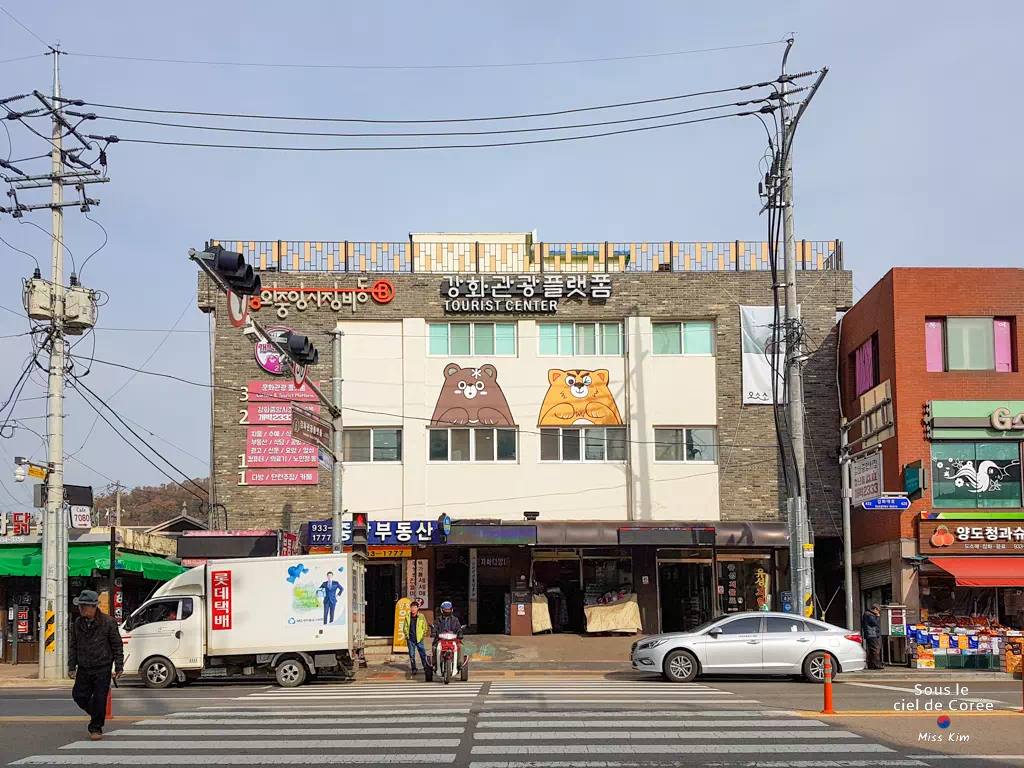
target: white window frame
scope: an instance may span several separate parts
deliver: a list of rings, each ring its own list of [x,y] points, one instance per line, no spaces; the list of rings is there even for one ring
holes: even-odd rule
[[[430,321],[426,323],[427,329],[426,340],[428,357],[470,357],[479,356],[509,358],[518,357],[519,343],[518,322],[514,321],[496,320],[494,321],[468,321],[464,322],[454,321]],[[451,352],[451,329],[452,325],[469,326],[470,353],[466,355]],[[477,325],[487,325],[494,326],[495,351],[491,353],[477,353],[476,348],[476,329]],[[431,326],[443,325],[448,327],[447,340],[447,353],[431,353]],[[510,353],[497,353],[497,334],[496,327],[500,325],[511,326],[513,330],[513,337],[514,351]]]
[[[513,426],[485,427],[473,427],[452,425],[448,427],[428,427],[426,446],[427,454],[427,462],[433,464],[444,464],[461,465],[472,464],[493,465],[497,464],[510,465],[519,463],[520,449],[519,431],[517,427]],[[452,430],[468,430],[470,434],[470,457],[468,461],[455,461],[451,459],[451,449],[452,443],[450,434]],[[476,432],[485,430],[492,431],[495,454],[494,459],[476,459]],[[497,430],[509,430],[514,432],[516,444],[515,449],[515,459],[504,459],[498,458],[498,441]],[[430,453],[430,432],[446,430],[448,434],[447,445],[447,459],[432,459]]]
[[[343,463],[347,465],[352,464],[357,465],[377,463],[380,464],[401,464],[404,460],[404,453],[405,447],[403,429],[401,426],[384,426],[375,427],[351,427],[342,429],[342,444],[344,452],[344,434],[349,432],[366,431],[370,432],[370,441],[369,445],[370,455],[369,459],[365,461],[344,458]],[[374,459],[374,432],[377,430],[397,431],[399,434],[399,458],[395,460]]]
[[[654,442],[652,446],[654,450],[654,462],[658,464],[671,464],[680,465],[684,464],[703,465],[719,465],[719,452],[717,425],[691,425],[687,426],[677,425],[663,425],[654,426]],[[684,458],[686,451],[686,433],[693,429],[713,430],[714,434],[715,460],[684,459],[680,460],[664,460],[658,458],[657,431],[662,429],[683,430],[683,452]]]
[[[624,323],[620,320],[598,320],[586,322],[557,322],[537,321],[537,351],[538,357],[594,357],[623,357],[625,347]],[[578,344],[578,328],[585,325],[594,327],[595,333],[595,354],[586,354],[576,351]],[[559,346],[558,351],[554,354],[545,353],[541,351],[541,341],[540,330],[541,326],[554,326],[559,329],[557,335]],[[619,352],[604,352],[602,326],[612,324],[617,325]],[[561,344],[561,326],[571,325],[573,329],[573,350],[563,351]]]
[[[700,320],[696,319],[679,321],[658,319],[652,320],[651,343],[651,355],[659,357],[714,357],[716,353],[716,325],[714,320]],[[685,327],[686,323],[694,323],[711,324],[711,351],[707,353],[701,352],[693,353],[687,352],[685,341]],[[679,329],[681,353],[663,353],[654,351],[654,325],[677,325]]]
[[[628,459],[629,429],[625,426],[618,426],[606,427],[581,424],[575,426],[561,427],[539,427],[538,454],[538,462],[544,464],[607,464],[624,465]],[[586,436],[584,432],[588,429],[600,429],[605,430],[604,441],[604,459],[586,459]],[[623,431],[626,452],[623,459],[608,459],[608,436],[606,431],[610,429],[618,429]],[[566,429],[580,431],[580,459],[567,459],[563,458],[564,433]],[[545,434],[549,431],[558,431],[559,459],[545,459],[542,455],[542,446]]]

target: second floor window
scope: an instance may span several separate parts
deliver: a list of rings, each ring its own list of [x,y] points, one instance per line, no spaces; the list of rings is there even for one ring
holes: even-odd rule
[[[652,347],[654,355],[712,355],[714,351],[714,325],[709,321],[686,321],[682,322],[652,322]]]
[[[539,345],[539,356],[581,356],[585,355],[600,356],[621,355],[623,351],[623,325],[618,322],[601,322],[597,323],[538,323]]]
[[[431,428],[428,432],[429,461],[434,462],[515,462],[517,458],[517,433],[516,429],[500,428]]]
[[[516,352],[516,323],[428,323],[429,353],[432,356],[514,356]]]
[[[587,461],[606,462],[622,462],[626,461],[627,432],[625,427],[603,428],[577,428],[544,428],[540,430],[541,461],[570,462]]]
[[[1009,372],[1014,369],[1013,352],[1013,321],[1009,318],[975,317],[946,317],[942,318],[927,318],[925,322],[926,368],[928,372],[982,370],[1002,372]]]
[[[682,462],[713,463],[717,462],[717,430],[712,427],[656,427],[654,431],[655,435],[655,462],[677,463]]]
[[[348,463],[363,462],[400,462],[402,458],[402,428],[345,428],[342,434],[344,462]]]

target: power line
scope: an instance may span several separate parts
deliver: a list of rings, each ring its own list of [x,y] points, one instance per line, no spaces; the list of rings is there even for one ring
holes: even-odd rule
[[[782,44],[782,40],[772,40],[752,43],[694,49],[605,57],[538,61],[454,64],[412,64],[408,65],[346,64],[326,64],[200,60],[67,52],[71,55],[86,58],[141,62],[217,66],[298,69],[389,70],[440,70],[485,69],[558,66],[684,56],[705,53],[754,48]]]
[[[170,374],[139,370],[123,364],[93,358],[92,362],[133,371],[151,376],[169,379],[200,388],[227,391],[239,394],[248,392],[246,388],[227,385],[219,385],[196,381]],[[433,422],[433,418],[357,408],[342,405],[340,410],[369,415],[375,415],[400,420]],[[776,445],[717,443],[704,443],[704,445],[725,446],[756,449],[775,449]],[[626,440],[618,442],[640,445],[678,445],[674,442],[656,441]],[[259,402],[295,403],[287,398],[277,398],[270,396],[261,396]],[[525,430],[513,425],[521,434],[544,435],[538,431]],[[438,425],[438,428],[460,428],[455,424]],[[629,426],[624,424],[620,428],[626,428]]]
[[[0,10],[23,29],[48,48],[52,47],[48,43],[8,11],[2,6],[0,6]],[[20,59],[14,59],[10,61],[15,61]],[[48,55],[46,54],[35,54],[38,55]],[[30,57],[21,57],[24,58],[32,58]]]
[[[78,392],[82,399],[87,404],[96,412],[98,417],[103,419],[113,431],[145,460],[167,478],[201,500],[205,501],[204,497],[197,494],[190,488],[174,478],[147,456],[133,443],[124,436],[91,400],[82,393],[83,389],[88,392],[107,408],[112,414],[120,420],[119,416],[110,406],[84,385],[78,377],[72,375],[69,385]],[[176,467],[126,425],[127,429],[131,432],[158,457],[178,472],[184,477],[205,492],[201,487],[194,483],[188,475]],[[77,460],[73,455],[68,457]]]
[[[463,123],[530,119],[640,106],[705,96],[722,94],[772,86],[775,81],[762,81],[746,84],[633,101],[619,102],[543,112],[452,118],[434,118],[400,119],[334,117],[274,115],[242,113],[232,113],[138,107],[67,99],[60,99],[65,103],[75,105],[144,113],[204,117],[309,122],[392,124]],[[791,76],[795,79],[809,76],[812,72]]]
[[[300,152],[376,152],[498,148],[507,147],[559,143],[586,140],[714,121],[734,117],[743,117],[757,113],[751,111],[680,121],[676,121],[653,126],[631,128],[565,137],[471,144],[417,145],[382,147],[307,147],[285,146],[245,145],[193,142],[184,142],[118,137],[117,142],[154,145],[205,148]],[[89,135],[90,139],[103,140],[109,137]]]

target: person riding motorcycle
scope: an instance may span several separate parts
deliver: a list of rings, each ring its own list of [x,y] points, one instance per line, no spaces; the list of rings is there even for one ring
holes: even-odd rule
[[[452,633],[456,634],[461,642],[463,634],[463,628],[461,624],[454,614],[453,609],[453,604],[449,601],[443,601],[440,607],[440,615],[436,618],[431,627],[431,635],[436,640],[440,633]]]

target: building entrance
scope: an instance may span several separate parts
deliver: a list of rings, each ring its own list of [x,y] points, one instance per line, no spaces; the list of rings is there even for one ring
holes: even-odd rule
[[[375,563],[371,561],[367,565],[365,578],[366,582],[365,591],[367,601],[366,610],[366,635],[372,637],[392,636],[394,632],[394,615],[398,592],[398,583],[400,575],[400,563]]]
[[[691,561],[658,561],[659,604],[662,632],[688,631],[713,618],[715,593],[716,588],[711,559]]]

